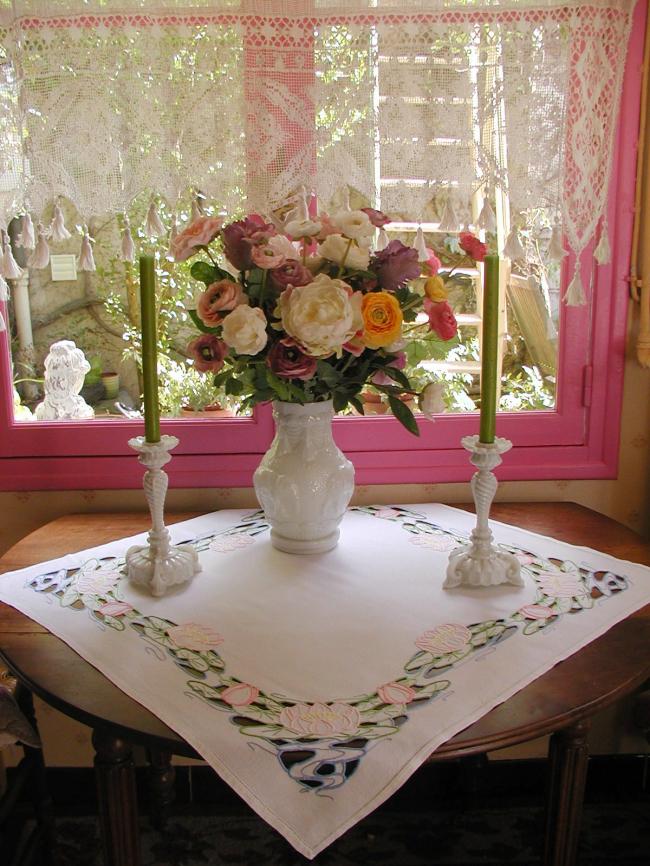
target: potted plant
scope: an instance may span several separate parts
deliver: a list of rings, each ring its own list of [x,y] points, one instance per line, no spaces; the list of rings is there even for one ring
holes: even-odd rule
[[[232,416],[233,412],[223,404],[223,398],[219,388],[215,387],[212,376],[201,373],[191,364],[177,362],[165,356],[159,356],[160,372],[159,399],[161,412],[165,415],[176,417],[215,417]]]

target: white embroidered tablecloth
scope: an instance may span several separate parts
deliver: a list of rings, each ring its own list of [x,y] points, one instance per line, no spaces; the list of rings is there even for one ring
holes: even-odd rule
[[[260,512],[225,510],[171,526],[173,542],[197,545],[203,570],[189,586],[158,600],[130,585],[123,573],[124,553],[135,539],[123,540],[0,576],[0,598],[45,626],[188,741],[243,798],[302,853],[310,859],[394,792],[435,748],[553,666],[650,601],[650,569],[499,523],[492,524],[496,539],[520,558],[525,587],[442,591],[449,551],[466,540],[475,523],[475,516],[443,505],[353,508],[345,515],[339,546],[328,554],[300,557],[272,549],[267,526]]]

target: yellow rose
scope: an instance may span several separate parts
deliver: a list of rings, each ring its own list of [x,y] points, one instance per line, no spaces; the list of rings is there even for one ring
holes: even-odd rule
[[[441,302],[448,299],[448,294],[443,279],[437,275],[428,278],[425,282],[424,287],[425,294],[434,302]]]
[[[369,348],[376,348],[388,346],[400,337],[403,318],[402,312],[398,302],[394,295],[384,291],[365,294],[362,301],[362,313],[364,325],[363,340]]]

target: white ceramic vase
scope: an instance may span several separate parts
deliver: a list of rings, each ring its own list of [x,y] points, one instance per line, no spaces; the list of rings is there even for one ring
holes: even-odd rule
[[[296,554],[322,553],[335,547],[339,537],[339,526],[352,495],[354,487],[354,467],[335,444],[332,434],[332,419],[334,414],[332,400],[304,405],[280,402],[274,403],[273,411],[277,434],[254,474],[254,486],[259,501],[271,526],[271,539],[274,546],[283,551]]]

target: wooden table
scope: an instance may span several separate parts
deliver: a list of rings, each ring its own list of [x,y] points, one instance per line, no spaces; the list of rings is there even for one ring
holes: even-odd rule
[[[650,605],[614,627],[438,748],[429,760],[437,760],[486,752],[551,734],[544,866],[571,866],[575,863],[588,758],[587,736],[592,715],[637,689],[650,677]],[[0,604],[0,655],[22,683],[60,711],[92,727],[106,866],[138,866],[140,859],[132,749],[134,743],[146,745],[155,756],[154,767],[159,777],[158,795],[162,801],[173,780],[169,765],[171,754],[198,757],[194,751],[159,719],[121,691],[59,639],[15,609]],[[571,543],[595,548],[623,559],[650,565],[650,546],[629,529],[581,506],[565,503],[494,504],[493,518]],[[148,514],[88,514],[62,517],[28,535],[0,558],[0,572],[16,569],[144,531],[149,527]],[[169,524],[196,515],[168,515]]]

